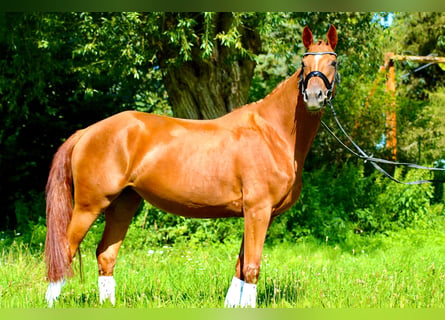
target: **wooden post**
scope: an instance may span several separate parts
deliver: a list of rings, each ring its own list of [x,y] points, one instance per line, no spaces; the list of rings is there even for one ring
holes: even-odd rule
[[[387,72],[387,80],[386,85],[387,91],[390,95],[390,100],[388,110],[386,116],[387,133],[386,136],[386,146],[390,151],[392,160],[397,161],[397,134],[396,103],[395,94],[396,88],[395,81],[395,77],[394,60],[391,58],[395,55],[391,52],[385,54],[385,68]]]
[[[421,63],[445,63],[445,57],[440,57],[429,55],[431,56],[418,56],[400,55],[396,55],[390,52],[385,55],[388,55],[389,59],[395,61],[413,61]]]
[[[386,114],[386,146],[390,151],[392,160],[397,161],[397,130],[396,107],[396,98],[395,94],[396,90],[394,61],[413,61],[421,63],[438,63],[440,64],[445,63],[445,57],[439,57],[430,55],[428,56],[418,56],[396,55],[392,52],[387,52],[385,55],[385,65],[379,69],[379,73],[386,71],[386,89],[390,96],[389,105]],[[369,96],[364,107],[369,106]],[[374,87],[371,91],[370,96],[375,92]],[[358,129],[358,124],[356,124],[356,129]]]

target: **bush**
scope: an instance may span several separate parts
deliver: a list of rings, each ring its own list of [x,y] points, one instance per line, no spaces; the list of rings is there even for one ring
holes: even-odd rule
[[[17,196],[17,199],[14,203],[15,216],[17,221],[17,228],[14,233],[14,236],[21,237],[22,242],[28,243],[33,247],[41,248],[45,242],[46,233],[45,218],[45,197],[43,192],[39,193],[33,191],[29,193],[30,194]]]
[[[237,241],[241,242],[244,228],[243,219],[197,219],[187,218],[167,213],[153,206],[147,202],[144,202],[143,207],[133,220],[126,237],[125,245],[133,247],[156,246],[160,246],[169,245],[180,242],[186,242],[190,245],[209,243],[221,243]]]
[[[443,214],[443,207],[432,209],[429,204],[433,196],[433,188],[432,184],[414,185],[402,185],[385,178],[375,171],[366,177],[363,166],[358,166],[348,163],[342,167],[326,166],[319,170],[303,173],[303,189],[300,199],[288,212],[277,218],[271,228],[270,233],[287,241],[294,241],[301,237],[314,237],[320,241],[343,242],[353,233],[364,235],[370,235],[400,228],[424,228],[434,226],[435,216]],[[425,179],[428,173],[412,170],[405,174],[402,169],[395,169],[395,176],[402,180],[412,180]]]
[[[375,188],[373,184],[374,177],[364,177],[363,172],[363,168],[358,168],[352,164],[345,164],[341,169],[334,166],[326,166],[319,170],[303,173],[303,189],[299,201],[286,213],[282,217],[278,218],[276,222],[286,225],[287,233],[283,236],[288,240],[294,240],[299,237],[312,236],[324,241],[326,237],[334,242],[343,240],[348,230],[356,229],[361,231],[364,228],[359,224],[359,220],[354,211],[365,208],[368,203],[372,201],[373,189]]]
[[[408,185],[393,183],[389,183],[381,178],[376,180],[376,184],[380,186],[380,191],[377,197],[377,201],[373,207],[374,212],[382,223],[378,231],[382,231],[386,229],[414,227],[412,228],[424,228],[432,225],[434,221],[433,216],[429,214],[430,210],[430,203],[433,196],[433,186],[430,184],[412,185]],[[398,169],[394,172],[397,179],[408,181],[420,180],[428,178],[426,172],[411,170],[404,176],[402,169]]]

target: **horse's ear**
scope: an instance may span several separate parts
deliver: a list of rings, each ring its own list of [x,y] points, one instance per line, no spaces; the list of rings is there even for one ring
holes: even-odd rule
[[[327,34],[328,43],[331,47],[334,50],[337,44],[337,33],[336,29],[334,25],[331,25],[329,30]]]
[[[309,48],[313,43],[313,35],[311,31],[308,26],[306,26],[303,31],[303,43],[306,48],[309,49]]]

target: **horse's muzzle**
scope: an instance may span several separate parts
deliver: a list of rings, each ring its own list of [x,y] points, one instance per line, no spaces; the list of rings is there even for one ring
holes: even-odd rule
[[[318,89],[313,90],[308,88],[303,94],[304,100],[306,104],[307,109],[312,112],[318,112],[326,105],[327,97],[326,93],[322,91],[324,90]]]

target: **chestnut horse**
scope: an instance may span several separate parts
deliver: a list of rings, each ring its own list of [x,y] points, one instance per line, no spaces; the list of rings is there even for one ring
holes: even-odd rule
[[[303,32],[303,42],[308,51],[303,57],[301,68],[262,100],[242,107],[222,117],[212,120],[186,120],[130,111],[117,114],[76,132],[62,145],[54,156],[46,188],[47,214],[47,233],[45,251],[49,283],[46,299],[50,307],[59,296],[65,278],[72,275],[71,262],[88,230],[101,213],[105,214],[105,230],[96,252],[99,272],[99,287],[100,301],[109,300],[115,304],[115,284],[113,272],[118,252],[133,216],[143,199],[170,213],[197,218],[245,217],[244,235],[233,278],[225,300],[225,307],[256,307],[256,285],[259,276],[261,256],[267,230],[273,218],[290,208],[299,197],[302,187],[302,172],[304,162],[318,129],[326,101],[332,98],[337,73],[335,47],[337,43],[337,31],[332,25],[327,34],[327,42],[321,40],[314,44],[312,32],[306,26]]]

